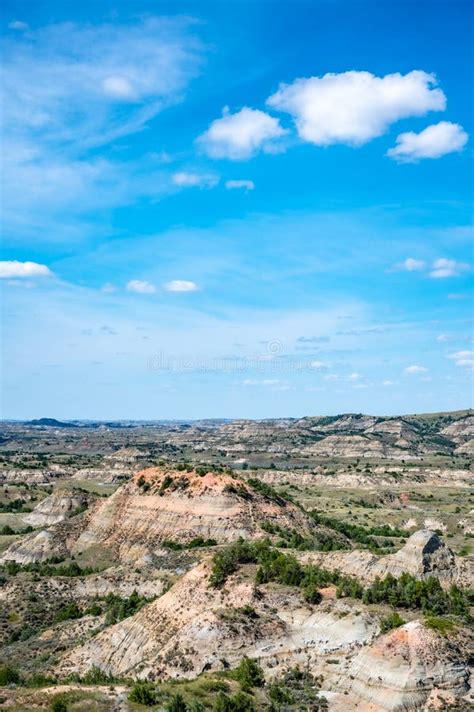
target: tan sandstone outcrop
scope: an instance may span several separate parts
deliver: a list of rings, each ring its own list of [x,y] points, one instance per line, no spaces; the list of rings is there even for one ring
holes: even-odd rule
[[[73,491],[60,491],[52,494],[47,497],[38,504],[31,513],[23,517],[23,521],[28,524],[35,527],[42,526],[48,526],[62,521],[77,513],[77,511],[87,507],[90,497],[84,493]]]
[[[375,642],[361,650],[339,674],[332,677],[334,687],[348,690],[346,709],[364,709],[363,701],[373,705],[373,709],[382,712],[421,709],[433,690],[439,689],[452,693],[453,697],[458,698],[465,694],[468,688],[469,672],[467,662],[457,646],[434,631],[429,629],[419,620],[415,620],[378,638]]]
[[[222,669],[222,657],[234,667],[245,654],[258,658],[263,667],[269,671],[297,664],[317,666],[320,656],[351,653],[372,640],[378,631],[377,618],[362,609],[360,605],[349,606],[343,601],[332,601],[328,605],[312,606],[303,602],[297,590],[268,586],[256,591],[253,582],[237,574],[229,579],[222,591],[209,587],[210,564],[205,562],[193,569],[160,598],[145,607],[134,616],[112,626],[66,656],[61,666],[63,671],[86,671],[93,664],[113,674],[158,678],[192,678],[206,669]]]
[[[160,548],[165,540],[186,543],[195,538],[214,539],[220,543],[233,541],[239,538],[261,538],[267,535],[261,528],[263,521],[272,522],[308,534],[315,528],[311,519],[296,506],[280,498],[273,499],[254,489],[251,485],[228,474],[209,472],[202,477],[194,471],[185,472],[151,468],[139,473],[107,499],[95,510],[86,527],[72,548],[75,552],[99,543],[116,550],[121,560],[135,560]]]
[[[378,557],[370,552],[361,550],[328,552],[305,552],[299,555],[300,560],[306,563],[313,563],[330,570],[338,570],[348,575],[355,576],[365,582],[371,582],[377,577],[382,578],[389,573],[397,577],[406,572],[420,579],[435,575],[442,583],[449,584],[455,583],[470,586],[474,583],[474,563],[472,557],[456,557],[440,536],[435,532],[427,530],[419,530],[411,535],[405,545],[394,554]]]

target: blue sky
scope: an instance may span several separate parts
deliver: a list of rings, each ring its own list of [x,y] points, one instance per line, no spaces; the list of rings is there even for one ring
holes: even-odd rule
[[[2,19],[4,82],[2,209],[3,252],[1,256],[3,417],[120,418],[283,417],[356,411],[385,414],[464,408],[472,404],[472,74],[472,6],[462,0],[359,2],[343,0],[220,2],[5,1]]]

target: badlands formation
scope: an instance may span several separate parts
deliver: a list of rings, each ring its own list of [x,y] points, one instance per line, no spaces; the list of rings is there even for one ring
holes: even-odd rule
[[[162,437],[159,466],[146,428],[125,435],[90,428],[85,444],[83,426],[33,425],[23,472],[35,473],[23,486],[17,475],[23,465],[10,453],[3,462],[2,537],[0,555],[0,678],[7,668],[18,672],[15,681],[0,688],[0,710],[47,710],[55,697],[63,695],[70,711],[125,712],[168,708],[182,691],[188,711],[243,712],[327,709],[331,712],[398,712],[472,709],[473,595],[474,573],[469,531],[472,526],[471,466],[466,457],[472,438],[472,414],[386,419],[350,415],[331,418],[272,421],[153,426],[153,437]],[[266,681],[240,688],[235,672],[248,657],[256,662]],[[276,692],[289,679],[306,681],[295,699]],[[48,443],[57,441],[60,454],[67,443],[74,455],[44,454],[44,430],[49,428]],[[39,475],[31,440],[35,441],[41,465],[52,460]],[[113,452],[108,451],[110,437],[120,441]],[[147,708],[144,689],[154,701]]]

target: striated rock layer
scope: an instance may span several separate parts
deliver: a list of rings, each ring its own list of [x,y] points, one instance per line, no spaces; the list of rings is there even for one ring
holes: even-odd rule
[[[75,552],[99,543],[116,549],[121,560],[133,560],[157,549],[167,540],[186,543],[197,537],[215,540],[220,543],[233,541],[239,538],[258,538],[266,536],[260,525],[266,520],[308,534],[314,527],[313,521],[297,507],[281,498],[268,497],[256,490],[248,483],[237,479],[231,475],[209,472],[203,476],[193,472],[166,471],[158,468],[151,468],[136,474],[131,481],[122,487],[96,509],[87,526],[73,546]]]
[[[468,690],[468,665],[465,652],[417,620],[378,638],[379,618],[358,603],[333,600],[314,606],[303,603],[297,591],[271,585],[259,587],[257,593],[251,580],[237,574],[228,580],[223,590],[208,588],[210,565],[204,562],[192,570],[162,597],[145,607],[134,616],[109,628],[66,655],[59,666],[62,673],[73,671],[84,674],[94,664],[111,674],[153,679],[192,678],[205,670],[221,670],[223,658],[233,668],[245,654],[258,659],[268,678],[289,666],[300,665],[324,676],[326,686],[340,697],[345,710],[371,709],[378,712],[419,709],[435,689],[441,689],[459,699]]]
[[[23,517],[23,521],[28,524],[35,527],[44,526],[49,526],[65,520],[79,511],[86,508],[91,497],[81,492],[73,491],[71,492],[63,491],[54,493],[47,497],[38,504],[31,513]]]
[[[456,557],[440,536],[435,532],[428,530],[420,530],[412,534],[404,546],[394,554],[379,557],[367,551],[359,550],[354,551],[318,552],[306,552],[298,556],[305,563],[313,563],[330,570],[339,570],[345,574],[355,576],[362,581],[371,582],[377,577],[382,578],[389,573],[396,577],[405,572],[421,579],[434,576],[447,585],[454,583],[471,586],[474,579],[473,557]]]
[[[238,575],[231,577],[223,590],[209,588],[210,564],[205,562],[194,568],[165,594],[130,618],[111,627],[64,657],[62,671],[86,671],[93,664],[113,674],[158,678],[191,678],[208,669],[222,669],[222,657],[234,667],[245,654],[257,657],[265,668],[275,670],[285,666],[316,664],[319,656],[337,653],[349,653],[372,640],[378,629],[377,619],[359,606],[350,607],[340,600],[328,608],[305,604],[296,590],[264,587],[256,591],[253,582]]]
[[[352,708],[359,709],[357,699],[371,703],[374,710],[387,711],[420,709],[428,698],[432,690],[448,691],[458,698],[465,694],[468,689],[469,672],[467,663],[457,647],[434,631],[428,629],[417,619],[380,637],[371,645],[366,647],[357,654],[340,676],[333,676],[333,682],[339,688],[349,690]]]

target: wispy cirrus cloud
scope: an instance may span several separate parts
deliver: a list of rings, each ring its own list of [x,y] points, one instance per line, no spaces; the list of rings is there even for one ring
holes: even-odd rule
[[[106,151],[110,144],[121,138],[141,130],[164,109],[182,100],[187,84],[201,71],[204,47],[195,36],[192,21],[184,18],[148,18],[129,24],[84,25],[76,23],[54,24],[25,32],[10,33],[4,41],[2,90],[4,151],[3,160],[5,195],[4,229],[11,234],[28,237],[41,231],[45,239],[68,239],[95,229],[86,214],[97,208],[128,204],[140,196],[157,197],[170,191],[169,176],[163,167],[144,165],[141,158],[120,160],[117,153]]]
[[[128,291],[137,293],[142,294],[152,294],[156,292],[156,287],[151,283],[147,281],[143,280],[133,279],[128,282],[126,286]]]
[[[203,47],[191,33],[189,20],[151,17],[132,24],[83,25],[72,23],[54,24],[28,32],[28,37],[17,36],[6,40],[4,52],[4,69],[3,88],[8,100],[5,104],[4,119],[8,130],[14,133],[33,132],[36,139],[58,144],[103,145],[118,137],[140,129],[159,112],[179,99],[189,80],[199,72]]]
[[[255,186],[254,182],[252,180],[244,179],[240,179],[236,180],[227,180],[225,183],[225,187],[230,190],[237,189],[248,191],[254,190]]]
[[[428,275],[432,278],[439,279],[459,276],[463,272],[469,270],[469,265],[452,259],[440,258],[433,262],[431,271]]]
[[[213,174],[194,173],[185,171],[181,171],[173,174],[172,179],[173,184],[182,188],[190,188],[194,187],[203,188],[212,188],[217,186],[219,182],[219,177]]]

